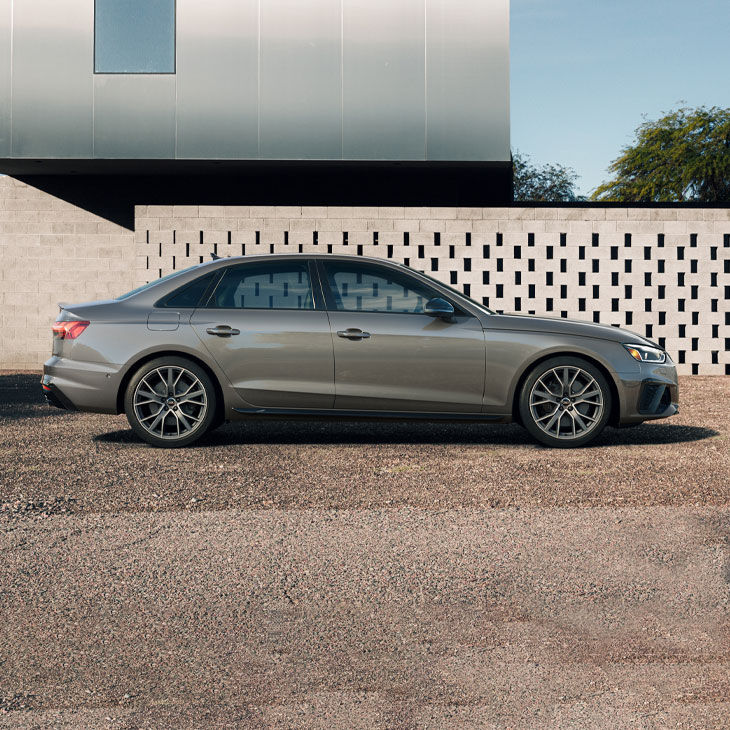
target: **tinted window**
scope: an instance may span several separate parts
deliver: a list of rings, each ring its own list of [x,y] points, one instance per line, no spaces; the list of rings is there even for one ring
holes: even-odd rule
[[[95,0],[95,73],[175,73],[175,0]]]
[[[215,276],[215,271],[193,281],[164,298],[158,305],[162,307],[183,308],[196,308]]]
[[[419,270],[418,273],[424,277],[453,293],[467,299],[480,309],[490,314],[495,314],[495,312],[487,307],[468,296],[462,291],[439,280],[427,273]],[[461,311],[455,303],[454,305],[457,311]]]
[[[338,309],[345,311],[385,312],[404,313],[422,313],[426,302],[439,294],[406,273],[376,265],[338,261],[324,263],[327,277]]]
[[[310,310],[314,308],[308,267],[307,263],[283,262],[282,263],[246,264],[227,268],[220,282],[216,288],[207,306],[217,308],[263,309],[301,309]]]

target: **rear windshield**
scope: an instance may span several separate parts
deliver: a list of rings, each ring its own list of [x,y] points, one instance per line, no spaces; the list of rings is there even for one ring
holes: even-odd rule
[[[182,274],[193,270],[201,266],[201,264],[198,264],[179,271],[176,271],[168,275],[143,285],[117,297],[116,298],[117,301],[125,299],[142,292],[160,283],[164,282]]]

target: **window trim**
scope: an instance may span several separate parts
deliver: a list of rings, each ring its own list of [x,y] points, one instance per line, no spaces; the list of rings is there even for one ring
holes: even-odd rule
[[[440,298],[444,299],[454,306],[456,316],[462,314],[467,316],[476,317],[474,313],[448,295],[434,287],[429,280],[423,281],[407,268],[392,264],[388,266],[388,262],[379,263],[353,256],[351,262],[341,259],[318,259],[318,267],[321,285],[325,292],[325,298],[327,311],[345,314],[363,314],[374,315],[378,314],[391,315],[426,316],[431,317],[423,312],[403,312],[341,309],[337,306],[337,302],[329,282],[326,269],[326,264],[332,262],[341,262],[346,265],[350,263],[392,271],[414,280],[433,292]]]
[[[305,312],[324,311],[323,301],[316,285],[319,279],[316,267],[311,259],[298,260],[306,267],[309,277],[312,296],[312,308],[306,309],[296,308],[232,307],[213,307],[208,305],[225,275],[226,271],[232,268],[238,268],[280,263],[276,261],[246,261],[233,263],[222,267],[218,270],[219,274],[213,285],[206,294],[199,302],[197,309],[204,309],[210,311],[227,311],[234,312],[257,311],[274,312],[278,311],[297,312]],[[281,263],[297,264],[298,259],[282,259]]]
[[[96,55],[97,43],[97,29],[96,24],[98,0],[94,0],[93,27],[93,52],[92,63],[94,76],[174,76],[177,72],[177,0],[173,0],[173,71],[97,71]]]

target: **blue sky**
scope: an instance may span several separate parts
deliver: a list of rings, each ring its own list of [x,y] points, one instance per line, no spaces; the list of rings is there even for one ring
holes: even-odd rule
[[[537,163],[558,162],[574,168],[581,176],[577,184],[582,193],[588,193],[607,177],[606,167],[630,141],[644,114],[653,119],[685,102],[690,106],[704,105],[730,107],[730,0],[512,0],[511,77],[512,147],[530,155]]]

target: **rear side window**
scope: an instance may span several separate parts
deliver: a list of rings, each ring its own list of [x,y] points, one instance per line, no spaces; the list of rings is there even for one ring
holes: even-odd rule
[[[269,262],[264,264],[246,264],[228,267],[208,302],[207,308],[250,309],[289,309],[310,310],[314,309],[312,291],[308,267],[307,263],[288,262],[274,263]]]
[[[157,306],[169,308],[194,308],[198,306],[203,296],[206,292],[211,284],[217,272],[212,272],[193,281],[185,285],[169,295],[159,302]]]

